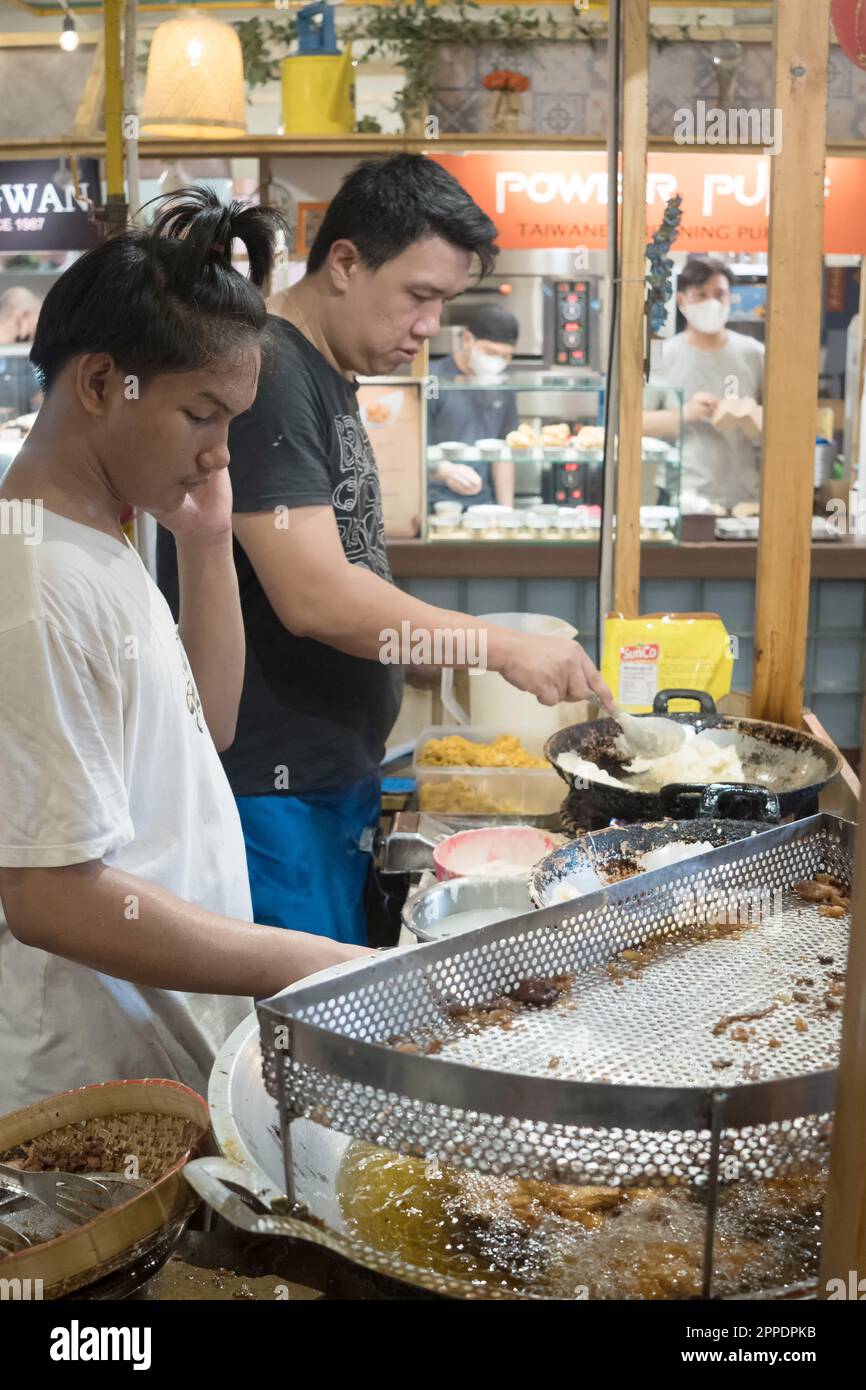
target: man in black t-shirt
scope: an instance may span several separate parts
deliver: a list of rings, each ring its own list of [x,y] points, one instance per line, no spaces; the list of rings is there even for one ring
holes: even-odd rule
[[[438,330],[443,305],[467,288],[476,258],[485,274],[495,261],[495,226],[447,171],[421,155],[366,161],[348,176],[325,214],[301,282],[268,301],[272,316],[255,405],[229,431],[236,556],[247,641],[246,670],[235,742],[223,757],[244,825],[255,921],[303,928],[344,941],[364,942],[363,893],[371,856],[365,831],[379,823],[378,766],[401,700],[402,667],[394,663],[394,634],[410,636],[399,651],[406,664],[425,643],[436,652],[436,633],[457,632],[465,639],[452,645],[449,664],[460,665],[460,650],[484,653],[484,665],[548,704],[585,697],[590,688],[608,703],[611,695],[578,643],[528,636],[420,602],[393,586],[387,560],[377,471],[357,405],[355,376],[389,375],[408,362]]]

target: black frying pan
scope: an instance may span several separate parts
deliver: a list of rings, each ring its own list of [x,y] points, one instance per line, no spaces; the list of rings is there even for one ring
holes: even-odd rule
[[[803,732],[771,722],[718,714],[713,699],[706,692],[667,688],[656,695],[652,713],[665,715],[673,699],[692,699],[700,705],[700,713],[678,712],[667,715],[674,721],[689,725],[699,732],[706,730],[730,731],[743,766],[745,783],[772,791],[778,798],[782,816],[806,814],[814,807],[819,791],[841,770],[841,757],[832,747]],[[629,781],[621,728],[611,717],[570,726],[552,735],[545,744],[544,754],[569,786],[576,790],[589,789],[600,806],[613,816],[640,821],[655,821],[666,815],[695,816],[702,784],[685,789],[698,795],[684,798],[675,812],[659,790],[642,790],[638,776]],[[559,756],[570,751],[625,783],[615,787],[590,775],[580,779],[559,765]]]
[[[564,881],[576,879],[588,870],[604,883],[617,881],[644,871],[639,858],[648,851],[676,842],[692,843],[705,841],[716,847],[735,842],[774,827],[780,820],[778,798],[771,792],[757,787],[710,784],[698,798],[698,808],[690,818],[610,827],[585,834],[547,854],[534,866],[528,885],[529,896],[536,907],[552,906],[551,890]],[[661,793],[662,802],[670,806],[685,804],[685,798],[694,797],[692,789],[672,785]],[[724,815],[725,810],[737,806],[749,811],[749,819],[737,819]]]

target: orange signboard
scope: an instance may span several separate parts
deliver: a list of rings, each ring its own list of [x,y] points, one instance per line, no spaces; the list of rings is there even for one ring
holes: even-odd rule
[[[607,161],[604,152],[505,152],[431,153],[431,157],[451,172],[496,223],[502,249],[567,247],[596,249],[606,247],[608,199]],[[755,252],[767,250],[771,158],[756,154],[690,153],[651,152],[648,159],[647,198],[647,230],[648,238],[661,222],[667,200],[676,193],[683,195],[682,222],[676,246],[677,251]],[[828,157],[825,172],[825,253],[866,254],[866,160]]]

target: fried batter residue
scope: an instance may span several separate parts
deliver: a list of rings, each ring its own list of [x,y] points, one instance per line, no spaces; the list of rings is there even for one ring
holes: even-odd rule
[[[450,1025],[447,1040],[478,1032],[482,1028],[494,1026],[510,1028],[516,1016],[528,1009],[548,1008],[554,1005],[568,989],[574,979],[571,974],[561,974],[550,978],[526,977],[510,990],[497,995],[489,1002],[470,1005],[455,1002],[447,1005],[447,1017]],[[445,1040],[440,1037],[424,1038],[398,1035],[385,1040],[386,1045],[405,1053],[435,1054],[441,1051]]]

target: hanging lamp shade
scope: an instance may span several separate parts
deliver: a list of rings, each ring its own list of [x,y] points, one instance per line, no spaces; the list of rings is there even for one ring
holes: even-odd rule
[[[155,29],[149,54],[141,120],[141,133],[146,136],[161,136],[171,138],[216,138],[246,134],[245,94],[241,45],[237,33],[227,24],[193,10],[188,14],[162,23]]]

